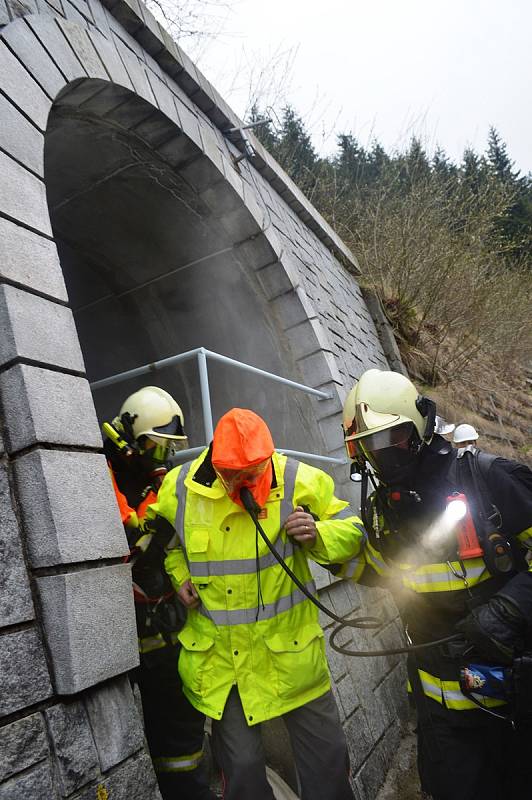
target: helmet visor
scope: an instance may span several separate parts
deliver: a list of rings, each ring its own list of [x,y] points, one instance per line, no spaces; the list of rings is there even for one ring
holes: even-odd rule
[[[170,423],[152,428],[153,432],[162,436],[175,437],[173,436],[184,437],[184,432],[182,423],[180,418],[177,414],[172,417]]]
[[[154,427],[144,434],[152,441],[159,445],[167,446],[172,452],[176,452],[187,447],[187,440],[180,417],[175,414],[171,421],[164,425]]]
[[[362,403],[357,406],[355,415],[348,428],[344,428],[344,440],[348,456],[354,460],[365,459],[364,448],[360,446],[361,440],[372,439],[381,432],[385,435],[383,440],[378,439],[372,441],[371,450],[389,446],[388,440],[389,432],[398,430],[401,426],[400,421],[400,415],[376,412],[367,403]]]
[[[412,463],[417,451],[415,445],[419,438],[413,422],[408,422],[371,434],[356,439],[357,455],[367,460],[377,474],[384,479],[393,479]]]
[[[348,457],[354,460],[361,457],[362,455],[355,438],[357,431],[356,418],[354,418],[348,428],[344,428],[344,441]]]
[[[360,448],[357,445],[357,440],[352,436],[345,439],[345,445],[348,457],[353,460],[355,460],[361,456]]]
[[[139,441],[140,447],[140,454],[149,460],[150,464],[155,465],[164,465],[180,451],[185,450],[188,446],[188,439],[185,437],[179,440],[169,439],[163,439],[157,440],[156,437],[146,435],[141,437]]]

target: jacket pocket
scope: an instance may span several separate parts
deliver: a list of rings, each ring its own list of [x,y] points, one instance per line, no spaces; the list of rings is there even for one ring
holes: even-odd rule
[[[194,694],[202,698],[205,692],[205,679],[210,667],[214,650],[214,638],[207,635],[193,628],[188,624],[178,633],[178,639],[182,646],[179,661],[179,672],[184,685]]]
[[[193,530],[188,534],[187,545],[187,549],[190,573],[192,582],[197,586],[206,585],[210,582],[209,573],[210,570],[207,553],[209,542],[209,530],[198,528]]]
[[[328,669],[325,653],[324,634],[319,624],[310,624],[291,632],[279,632],[264,639],[277,678],[278,693],[281,698],[292,699],[320,685],[328,679]]]
[[[193,528],[188,535],[186,544],[187,550],[190,554],[201,554],[207,552],[209,541],[209,533],[208,529],[202,528]]]

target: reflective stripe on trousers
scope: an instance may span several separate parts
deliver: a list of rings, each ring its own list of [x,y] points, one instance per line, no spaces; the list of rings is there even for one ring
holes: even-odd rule
[[[167,643],[161,633],[159,633],[152,636],[146,636],[138,639],[138,648],[140,653],[147,653],[157,649],[161,649],[167,646]],[[173,630],[170,634],[171,643],[175,645],[178,641],[178,632]]]
[[[153,759],[154,766],[156,773],[167,772],[180,772],[193,770],[198,766],[203,756],[203,751],[201,750],[193,754],[173,757],[157,757]]]

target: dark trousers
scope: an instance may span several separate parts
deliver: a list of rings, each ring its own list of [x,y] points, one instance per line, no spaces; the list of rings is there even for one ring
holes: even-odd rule
[[[178,669],[179,646],[167,646],[161,649],[140,655],[140,665],[133,677],[138,682],[142,703],[146,736],[163,800],[212,800],[205,768],[200,755],[203,749],[204,733],[204,716],[194,708],[183,694]]]
[[[354,800],[348,777],[349,764],[346,742],[333,695],[330,691],[322,696],[282,716],[289,733],[301,787],[301,800]],[[273,792],[266,779],[265,758],[259,725],[248,726],[243,711],[236,686],[230,693],[221,721],[212,721],[212,741],[214,753],[223,772],[225,789],[224,800],[274,800]]]
[[[418,765],[422,788],[436,800],[524,800],[532,796],[532,760],[530,753],[532,738],[532,724],[528,723],[514,731],[509,723],[489,716],[483,711],[448,712],[429,699],[431,710],[431,722],[435,734],[428,747],[425,729],[428,721],[418,726]]]

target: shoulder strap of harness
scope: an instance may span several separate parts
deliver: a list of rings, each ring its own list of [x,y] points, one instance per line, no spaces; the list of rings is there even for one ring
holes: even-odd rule
[[[493,463],[498,457],[492,454],[485,453],[475,448],[468,453],[464,453],[471,476],[474,490],[479,500],[479,510],[483,528],[482,537],[501,529],[503,521],[500,511],[491,499],[487,482],[487,474]],[[503,530],[502,534],[508,543],[513,561],[513,569],[517,571],[526,571],[528,567],[524,554],[517,540],[513,537],[506,537]],[[485,540],[483,544],[485,553],[484,557],[491,570],[489,555],[489,543]],[[463,457],[459,459],[461,464],[465,461]]]

